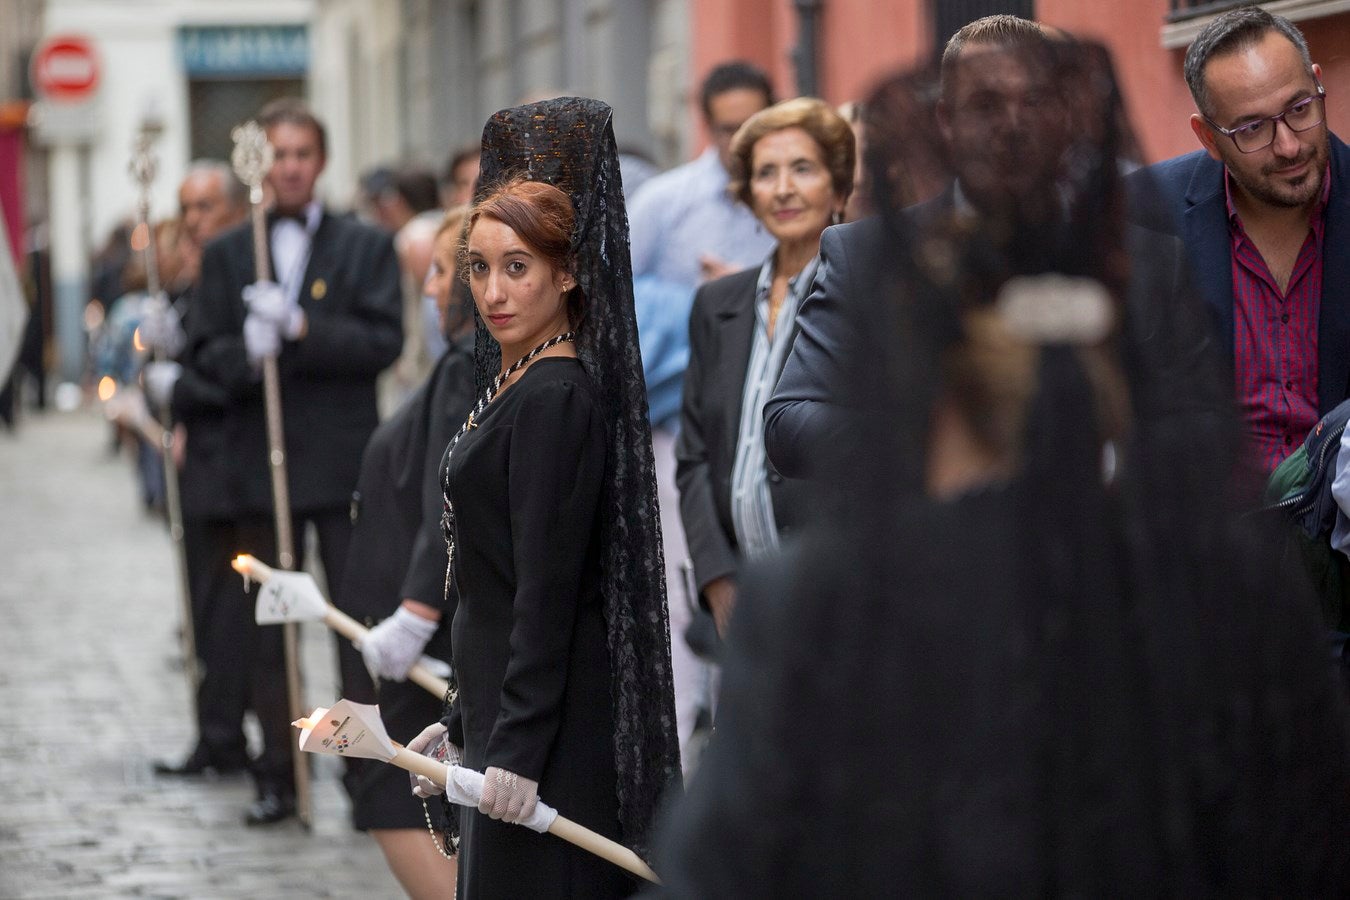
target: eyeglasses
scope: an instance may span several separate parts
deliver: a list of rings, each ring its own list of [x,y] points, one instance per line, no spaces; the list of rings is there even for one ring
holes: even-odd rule
[[[1276,123],[1283,122],[1292,132],[1303,132],[1322,124],[1324,120],[1326,91],[1322,84],[1317,82],[1317,93],[1291,105],[1280,114],[1248,122],[1231,129],[1220,126],[1205,116],[1205,121],[1215,130],[1231,138],[1240,152],[1251,153],[1265,149],[1273,143],[1276,135]]]

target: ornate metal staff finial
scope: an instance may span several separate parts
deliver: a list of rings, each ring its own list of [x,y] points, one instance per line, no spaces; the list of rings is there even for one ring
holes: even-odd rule
[[[144,193],[148,192],[156,177],[158,160],[154,152],[154,140],[157,136],[146,130],[142,130],[138,134],[133,146],[133,153],[128,165],[128,171],[135,182]]]
[[[273,163],[274,151],[267,139],[266,132],[255,121],[251,120],[234,128],[231,133],[234,145],[230,160],[236,176],[250,188],[250,202],[255,205],[263,202],[262,184]]]
[[[137,211],[137,223],[132,242],[133,248],[143,252],[146,267],[147,291],[151,297],[158,297],[160,287],[157,272],[156,250],[150,216],[152,190],[158,167],[158,160],[155,150],[155,144],[163,129],[161,124],[153,118],[147,118],[142,124],[133,143],[132,154],[128,164],[128,171],[138,188]]]

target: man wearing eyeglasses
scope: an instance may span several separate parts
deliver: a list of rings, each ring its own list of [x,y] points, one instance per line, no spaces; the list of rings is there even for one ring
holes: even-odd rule
[[[1222,343],[1232,364],[1234,392],[1243,412],[1256,463],[1267,473],[1298,447],[1317,420],[1350,394],[1350,206],[1343,185],[1350,167],[1350,148],[1329,132],[1325,119],[1325,91],[1302,34],[1292,23],[1255,6],[1225,13],[1209,24],[1189,47],[1183,70],[1198,110],[1189,121],[1204,149],[1160,164],[1151,170],[1172,208],[1179,233],[1187,245],[1197,286],[1220,323]]]

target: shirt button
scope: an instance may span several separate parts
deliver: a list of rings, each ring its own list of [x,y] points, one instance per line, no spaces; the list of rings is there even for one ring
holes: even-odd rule
[[[1292,381],[1286,381],[1284,386],[1286,390],[1292,390],[1293,386]]]
[[[1290,315],[1286,313],[1281,316],[1281,323],[1289,323]]]
[[[1284,443],[1286,446],[1292,444],[1292,438],[1290,435],[1286,434],[1284,438]]]

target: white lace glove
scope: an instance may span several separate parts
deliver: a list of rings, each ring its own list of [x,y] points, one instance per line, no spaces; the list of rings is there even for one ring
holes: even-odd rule
[[[177,356],[185,346],[186,339],[178,313],[162,294],[145,305],[146,312],[138,326],[142,344],[147,347],[156,349],[165,356]]]
[[[395,613],[377,625],[355,645],[361,652],[366,666],[373,677],[393,681],[403,681],[414,664],[418,662],[424,648],[439,626],[438,622],[419,616],[401,605]]]
[[[242,295],[251,316],[256,316],[273,323],[282,337],[289,340],[296,340],[302,331],[304,320],[304,314],[298,303],[291,302],[280,285],[274,282],[254,282],[244,287]]]
[[[165,406],[169,404],[174,386],[182,373],[182,367],[179,363],[168,361],[147,363],[142,372],[142,378],[145,392],[155,406]]]
[[[255,366],[260,365],[264,358],[276,356],[280,352],[281,340],[276,324],[263,318],[250,314],[244,319],[243,334],[246,352],[249,360]]]
[[[493,819],[497,819],[510,823],[522,823],[533,815],[538,799],[538,783],[510,771],[496,767],[487,767],[484,776],[482,796],[478,806],[479,811]]]
[[[460,748],[448,740],[446,726],[438,721],[425,729],[406,745],[406,749],[445,763],[447,767],[460,765],[462,754]],[[409,772],[412,794],[423,799],[444,794],[446,789],[443,785],[439,785],[424,776]]]

